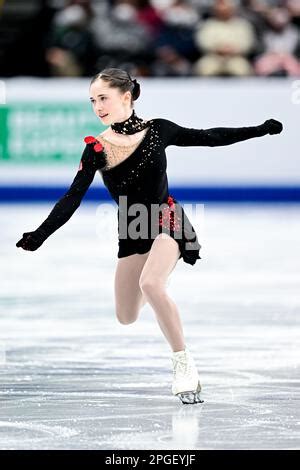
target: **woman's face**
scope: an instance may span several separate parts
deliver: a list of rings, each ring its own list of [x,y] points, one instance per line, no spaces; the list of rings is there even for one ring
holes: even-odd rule
[[[109,125],[115,122],[121,122],[127,118],[129,113],[131,113],[131,106],[130,102],[131,98],[131,93],[128,91],[122,94],[119,88],[113,88],[109,86],[108,82],[98,79],[90,85],[90,97],[93,109],[96,115],[102,121],[104,125]]]

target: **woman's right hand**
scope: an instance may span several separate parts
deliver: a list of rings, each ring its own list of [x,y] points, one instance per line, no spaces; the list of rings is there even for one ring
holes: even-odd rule
[[[28,251],[34,251],[38,249],[41,246],[45,239],[36,231],[31,231],[33,232],[27,232],[23,233],[23,237],[16,243],[16,246]]]

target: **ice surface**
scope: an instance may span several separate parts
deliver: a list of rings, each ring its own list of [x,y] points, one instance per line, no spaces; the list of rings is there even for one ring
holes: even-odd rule
[[[0,205],[1,238],[0,329],[0,372],[1,376],[0,449],[294,449],[300,447],[299,378],[300,346],[299,342],[300,284],[300,207],[296,205],[261,205],[205,206],[203,227],[196,224],[201,245],[200,259],[194,267],[179,261],[170,278],[168,291],[180,310],[187,344],[194,356],[201,378],[203,404],[184,405],[171,394],[172,368],[170,348],[158,326],[153,310],[147,304],[142,310],[136,323],[128,325],[119,324],[115,316],[113,282],[117,259],[116,220],[114,211],[102,227],[96,206],[85,203],[81,206],[68,223],[52,235],[37,252],[27,252],[14,246],[24,232],[33,230],[45,219],[53,205]],[[107,236],[108,222],[112,229]]]

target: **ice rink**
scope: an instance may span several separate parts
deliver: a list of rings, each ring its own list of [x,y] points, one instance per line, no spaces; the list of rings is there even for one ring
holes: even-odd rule
[[[179,307],[187,344],[194,356],[201,377],[204,404],[184,405],[171,394],[172,373],[171,350],[158,325],[153,311],[149,305],[144,306],[136,323],[128,325],[118,323],[114,310],[113,282],[117,259],[117,246],[115,213],[99,216],[98,205],[83,203],[70,221],[56,232],[35,252],[27,252],[14,246],[24,232],[34,230],[46,217],[54,204],[4,204],[0,205],[1,243],[0,355],[1,384],[0,449],[300,449],[299,369],[300,355],[300,324],[300,204],[257,205],[245,204],[221,205],[205,205],[203,225],[198,231],[202,258],[193,267],[180,260],[171,275],[168,292]]]

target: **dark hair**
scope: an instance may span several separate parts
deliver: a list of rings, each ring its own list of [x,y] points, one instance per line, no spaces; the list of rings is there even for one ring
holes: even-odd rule
[[[90,85],[100,78],[104,81],[109,83],[109,86],[115,88],[119,88],[122,93],[129,91],[131,92],[131,106],[133,106],[133,101],[137,100],[140,95],[140,84],[135,80],[137,79],[132,80],[128,72],[122,69],[116,68],[106,68],[92,77]]]

